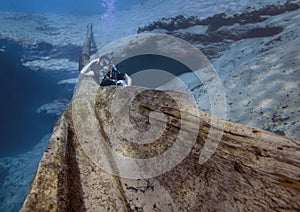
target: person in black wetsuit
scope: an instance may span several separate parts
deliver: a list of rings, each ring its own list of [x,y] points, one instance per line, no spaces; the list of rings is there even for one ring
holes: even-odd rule
[[[125,73],[121,73],[108,57],[105,55],[93,60],[89,63],[82,69],[81,74],[87,75],[89,76],[93,76],[98,83],[102,86],[107,86],[114,85],[126,87],[131,85],[132,81],[130,77]]]
[[[103,64],[103,68],[99,71],[100,79],[101,83],[99,84],[102,86],[117,85],[121,86],[121,85],[125,87],[128,86],[128,80],[125,79],[128,77],[125,73],[121,73],[114,64],[110,61],[108,57],[104,56],[102,56],[101,58],[100,56],[99,62],[102,67]]]

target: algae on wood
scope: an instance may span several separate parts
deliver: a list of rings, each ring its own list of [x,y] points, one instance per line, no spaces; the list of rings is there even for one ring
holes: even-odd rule
[[[216,211],[300,211],[300,142],[255,128],[224,121],[198,110],[186,94],[174,91],[151,90],[140,87],[100,87],[91,77],[79,76],[79,82],[72,101],[55,125],[51,139],[40,163],[35,177],[21,211]],[[114,43],[101,50],[101,54],[114,53],[114,58],[122,58],[122,55],[133,56],[136,48],[142,54],[145,48],[139,49],[139,45],[157,48],[170,45],[170,49],[163,49],[167,55],[175,55],[179,58],[186,57],[188,45],[178,46],[174,40],[163,41],[164,35],[149,35],[149,39],[128,38],[119,43]],[[79,72],[89,59],[92,34],[90,30],[80,63]],[[218,144],[216,150],[207,154],[210,158],[206,163],[199,164],[200,154],[215,148],[206,148],[209,135],[213,145]],[[177,154],[168,154],[160,163],[149,163],[149,160],[164,154],[174,147],[178,149]],[[220,140],[210,134],[210,129],[223,135]],[[207,71],[209,64],[206,60],[202,60],[201,67]],[[123,156],[134,160],[118,160],[116,153]],[[196,60],[204,57],[193,55]],[[191,48],[192,55],[196,52],[195,48]],[[175,143],[180,137],[180,144]],[[143,140],[143,133],[147,135]],[[151,142],[145,141],[150,138]]]
[[[211,119],[217,119],[200,111],[197,116],[186,107],[185,112],[192,118],[188,121],[192,127],[194,123],[199,123],[199,132],[196,142],[187,157],[173,169],[161,175],[145,179],[128,179],[109,173],[94,163],[78,139],[83,136],[76,133],[74,120],[77,113],[72,112],[72,107],[80,102],[73,101],[58,122],[42,159],[28,195],[21,211],[40,211],[44,210],[63,211],[94,211],[113,210],[128,211],[132,210],[157,211],[180,211],[219,210],[226,211],[249,210],[253,211],[274,210],[288,210],[297,211],[300,207],[299,175],[300,171],[300,145],[298,141],[279,136],[275,134],[258,129],[220,120],[225,127],[223,136],[216,151],[207,163],[200,165],[198,159],[210,127]],[[82,114],[94,113],[94,118],[100,123],[87,128],[100,132],[100,137],[96,138],[99,142],[108,143],[114,150],[131,157],[144,158],[159,154],[172,146],[172,141],[168,139],[177,134],[179,115],[176,108],[171,108],[163,113],[169,123],[169,127],[161,138],[152,145],[138,145],[133,142],[129,145],[117,136],[113,136],[109,125],[114,122],[112,118],[109,104],[118,88],[114,87],[101,88],[90,78],[83,78],[78,86],[78,92],[85,95],[81,95],[81,100],[94,106],[91,112],[89,107],[80,107]],[[142,110],[135,110],[132,121],[141,128],[147,128],[148,122],[144,120],[138,123],[144,116],[145,111],[151,112],[153,99],[144,96],[138,103],[143,106]],[[141,93],[145,88],[129,87],[121,91],[127,93]],[[158,116],[153,116],[155,123],[164,127],[165,123]],[[115,167],[114,161],[109,159],[109,155],[105,153],[99,156],[106,158],[111,167]],[[170,91],[188,103],[186,95]],[[88,114],[81,124],[83,128],[90,122]],[[163,106],[169,103],[167,98],[166,102],[160,102]],[[156,89],[152,93],[160,93]],[[129,163],[128,172],[132,168]],[[124,95],[124,101],[129,97]],[[91,138],[89,133],[85,138]],[[92,90],[96,96],[90,94]],[[85,142],[93,142],[92,139]],[[213,128],[218,129],[218,125]]]

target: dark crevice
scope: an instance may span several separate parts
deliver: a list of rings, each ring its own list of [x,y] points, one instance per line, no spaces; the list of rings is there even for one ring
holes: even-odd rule
[[[235,14],[232,16],[228,16],[224,13],[216,14],[212,16],[202,20],[195,16],[186,17],[181,15],[175,17],[167,18],[161,18],[160,20],[143,27],[139,27],[137,31],[139,33],[147,31],[152,31],[156,29],[163,29],[168,31],[172,31],[182,29],[186,29],[195,26],[200,25],[205,26],[209,26],[208,32],[218,30],[222,26],[230,26],[237,23],[241,25],[246,25],[246,24],[263,22],[267,18],[261,16],[273,16],[281,14],[285,12],[289,12],[294,11],[300,8],[300,5],[296,3],[292,3],[291,1],[287,1],[284,5],[268,5],[260,9],[242,13],[240,14]]]
[[[268,37],[279,34],[283,31],[283,27],[256,27],[258,28],[249,29],[239,34],[235,34],[228,31],[223,31],[213,32],[206,34],[193,34],[189,33],[183,34],[175,34],[178,35],[176,36],[194,43],[199,42],[204,45],[208,45],[211,43],[218,42],[222,42],[225,40],[239,41],[240,40],[249,38]]]
[[[186,34],[176,32],[172,33],[167,33],[169,34],[178,37],[187,41],[195,45],[202,45],[198,48],[200,48],[203,53],[210,59],[219,57],[223,51],[227,49],[232,43],[245,39],[254,38],[258,38],[269,37],[277,35],[282,32],[283,32],[284,28],[280,26],[274,27],[270,27],[261,27],[251,28],[247,29],[247,28],[235,30],[221,30],[210,32],[205,34],[185,33]]]
[[[83,199],[83,189],[82,187],[79,167],[76,156],[74,134],[73,130],[69,127],[68,134],[68,140],[67,138],[68,143],[66,145],[66,152],[65,156],[66,164],[66,170],[65,168],[66,174],[66,190],[67,194],[65,195],[66,199],[65,202],[66,211],[86,211],[86,210]]]
[[[231,131],[224,131],[227,133],[234,136],[245,138],[250,138],[249,135],[244,135],[240,133],[236,133]]]
[[[281,26],[264,26],[254,25],[252,24],[260,23],[266,20],[268,16],[273,16],[296,10],[300,8],[300,4],[294,3],[288,0],[285,4],[277,5],[269,5],[257,10],[249,8],[247,12],[236,14],[229,16],[224,13],[217,14],[202,20],[195,16],[185,16],[181,15],[169,18],[163,18],[146,26],[138,28],[137,32],[140,33],[147,31],[152,31],[157,30],[164,33],[178,37],[187,41],[198,47],[209,59],[217,58],[223,54],[221,53],[229,48],[232,43],[245,39],[254,38],[270,37],[283,32],[284,28]],[[200,26],[207,27],[206,31],[202,32],[200,31],[195,33],[189,32],[183,33],[178,31],[182,29],[187,29],[195,26]]]

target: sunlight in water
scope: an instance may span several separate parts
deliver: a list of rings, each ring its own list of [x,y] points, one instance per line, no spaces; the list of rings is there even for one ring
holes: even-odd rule
[[[288,90],[297,89],[298,88],[298,84],[296,82],[288,81],[289,82],[285,82],[284,85],[284,89]]]
[[[116,23],[116,15],[115,0],[102,0],[102,8],[103,6],[106,10],[105,13],[101,15],[100,19],[104,24],[104,28],[107,30],[111,31],[114,27]]]
[[[273,100],[269,98],[267,99],[265,99],[261,100],[259,107],[263,109],[268,108],[270,108],[272,105]]]

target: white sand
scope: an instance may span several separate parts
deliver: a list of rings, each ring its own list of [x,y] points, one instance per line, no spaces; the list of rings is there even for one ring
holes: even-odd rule
[[[223,56],[213,61],[215,67],[224,84],[228,106],[228,119],[242,124],[249,125],[274,131],[284,131],[286,136],[298,139],[300,138],[300,52],[300,30],[295,23],[300,23],[300,10],[272,17],[267,20],[266,24],[277,23],[275,24],[285,26],[285,30],[278,35],[271,37],[242,40],[232,45],[228,51],[224,52]],[[270,41],[275,40],[280,37],[281,41],[266,45]]]

